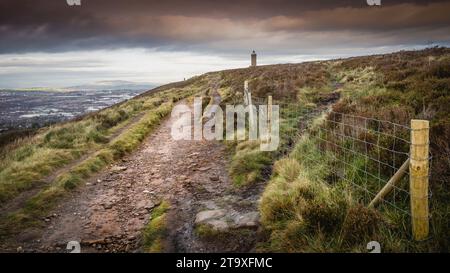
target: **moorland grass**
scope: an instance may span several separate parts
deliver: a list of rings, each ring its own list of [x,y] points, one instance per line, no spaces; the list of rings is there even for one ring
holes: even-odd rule
[[[364,159],[355,156],[350,163],[355,168],[346,168],[344,175],[348,180],[335,179],[332,183],[329,179],[335,163],[335,155],[319,149],[319,144],[313,136],[306,134],[298,141],[289,156],[275,163],[274,170],[261,199],[260,209],[263,226],[267,232],[267,239],[260,243],[258,251],[305,252],[367,252],[366,243],[374,240],[380,242],[383,252],[447,252],[450,240],[448,230],[450,213],[448,199],[450,188],[443,181],[448,181],[449,155],[449,144],[441,139],[448,139],[450,129],[449,108],[445,106],[450,98],[449,64],[450,54],[448,49],[437,48],[414,52],[403,52],[380,56],[359,57],[338,61],[332,61],[329,66],[331,78],[341,83],[341,100],[332,107],[334,111],[349,114],[385,120],[408,125],[411,118],[424,118],[430,120],[433,162],[439,162],[437,167],[433,168],[430,184],[433,194],[430,208],[432,213],[430,238],[422,242],[412,241],[411,234],[410,218],[402,212],[391,208],[368,209],[358,202],[362,197],[352,187],[351,182],[360,183],[364,182],[363,175],[358,171],[364,164]],[[366,186],[375,192],[379,189],[378,182],[369,180]],[[409,206],[407,200],[396,204],[408,210]],[[391,143],[386,139],[380,138],[380,143],[388,147]],[[322,124],[325,117],[315,120],[316,124]],[[390,175],[381,173],[387,180]],[[400,136],[408,139],[408,134]],[[314,125],[309,130],[314,132]],[[385,155],[381,153],[381,161]]]

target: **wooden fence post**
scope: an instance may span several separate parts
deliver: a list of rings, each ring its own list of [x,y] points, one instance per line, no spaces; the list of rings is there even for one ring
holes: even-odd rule
[[[427,239],[429,232],[429,210],[428,205],[429,153],[429,121],[425,120],[411,120],[411,138],[410,161],[410,192],[411,208],[412,228],[413,238],[418,241]]]
[[[267,140],[270,144],[271,137],[271,133],[272,119],[272,96],[268,96],[268,110],[267,114],[268,120],[268,135]]]
[[[254,119],[255,112],[254,114],[253,110],[253,106],[252,101],[251,92],[248,92],[248,97],[249,113],[249,117],[252,122]]]
[[[249,105],[248,89],[248,82],[247,79],[244,83],[244,101],[245,105]]]

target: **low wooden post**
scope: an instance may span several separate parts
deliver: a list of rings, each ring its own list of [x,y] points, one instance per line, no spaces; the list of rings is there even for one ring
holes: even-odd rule
[[[249,117],[252,122],[254,119],[255,112],[254,114],[253,110],[253,106],[252,101],[251,92],[248,92],[248,99],[249,113]]]
[[[249,105],[248,89],[248,82],[247,79],[244,83],[244,101],[245,105]]]
[[[425,120],[411,120],[411,137],[410,160],[410,164],[409,168],[410,172],[410,194],[411,206],[412,228],[413,238],[418,241],[427,239],[429,232],[429,210],[428,206],[429,160],[429,121]]]

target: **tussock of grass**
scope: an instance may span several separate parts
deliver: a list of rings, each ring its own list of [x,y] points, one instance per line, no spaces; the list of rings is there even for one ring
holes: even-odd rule
[[[234,184],[237,186],[243,186],[250,185],[257,182],[262,180],[264,176],[264,171],[269,168],[272,162],[271,154],[269,152],[261,151],[259,149],[259,142],[257,146],[253,142],[251,143],[243,144],[237,147],[236,154],[233,156],[231,165],[230,166],[230,174],[233,179]]]
[[[167,225],[166,221],[167,213],[170,207],[169,203],[164,200],[161,204],[152,211],[150,220],[143,232],[144,247],[144,251],[152,253],[160,252],[164,252],[165,243],[165,239],[167,236]]]
[[[300,172],[300,164],[295,160],[290,158],[286,158],[278,161],[274,164],[273,173],[275,175],[277,175],[283,178],[287,181],[293,181],[299,176]]]
[[[285,179],[278,177],[274,177],[269,183],[261,199],[260,209],[261,215],[261,221],[265,227],[269,229],[284,225],[285,222],[296,217],[297,213],[294,208],[301,207],[305,205],[305,200],[301,198],[300,192],[294,190],[287,186]]]

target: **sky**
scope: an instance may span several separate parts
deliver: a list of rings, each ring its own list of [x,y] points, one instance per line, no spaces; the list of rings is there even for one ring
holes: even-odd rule
[[[448,46],[450,42],[450,1],[381,0],[381,6],[369,6],[366,0],[229,0],[225,1],[205,0],[126,0],[81,0],[81,6],[69,6],[65,0],[0,0],[0,88],[53,87],[64,87],[106,80],[124,80],[152,83],[156,85],[181,80],[210,71],[249,66],[251,50],[258,52],[258,64],[291,63],[314,60],[392,52],[400,50],[417,49],[435,45]]]

